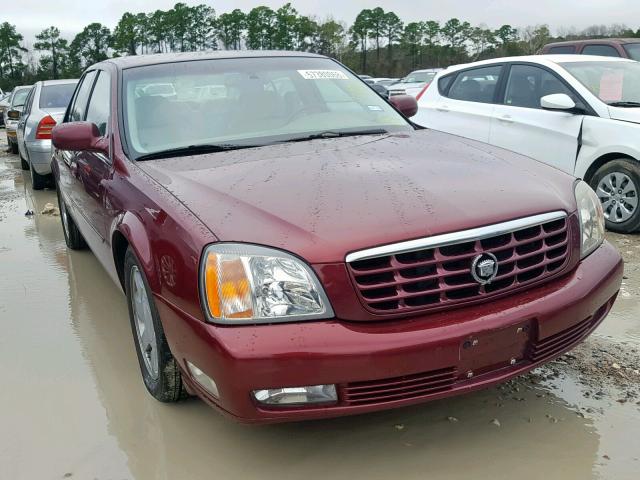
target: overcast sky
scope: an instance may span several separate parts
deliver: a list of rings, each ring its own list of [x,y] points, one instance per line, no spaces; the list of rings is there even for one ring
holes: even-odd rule
[[[562,26],[574,26],[580,28],[595,24],[623,23],[635,29],[640,28],[640,0],[430,0],[291,0],[292,4],[300,13],[324,18],[330,16],[350,24],[361,9],[379,6],[387,10],[394,10],[405,22],[428,19],[443,20],[455,17],[477,24],[485,23],[490,27],[496,27],[506,23],[517,26],[547,23],[553,30]],[[12,1],[2,0],[3,5],[0,11],[0,22],[7,21],[15,25],[29,43],[33,41],[34,34],[51,25],[57,25],[66,37],[71,37],[89,23],[101,22],[112,29],[125,11],[136,13],[171,8],[176,0],[16,0]],[[214,7],[218,15],[238,7],[246,11],[257,5],[267,5],[273,8],[279,8],[287,0],[182,0],[189,5],[204,3]]]

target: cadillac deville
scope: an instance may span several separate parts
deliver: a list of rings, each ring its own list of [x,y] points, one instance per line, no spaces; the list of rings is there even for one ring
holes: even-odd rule
[[[337,61],[313,54],[280,52],[219,52],[123,57],[93,65],[83,74],[63,121],[53,129],[53,166],[65,238],[69,249],[90,248],[126,296],[142,378],[150,394],[162,402],[174,402],[191,393],[236,420],[251,423],[303,420],[383,410],[469,392],[510,379],[566,352],[591,333],[608,314],[619,290],[623,268],[619,254],[604,238],[603,210],[597,196],[584,182],[542,163],[472,140],[418,128],[407,119],[416,112],[415,100],[399,95],[388,102]]]

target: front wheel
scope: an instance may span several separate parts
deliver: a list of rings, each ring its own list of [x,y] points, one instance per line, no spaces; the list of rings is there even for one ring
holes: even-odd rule
[[[69,213],[67,206],[60,193],[59,188],[57,191],[58,203],[60,212],[60,216],[65,240],[67,247],[73,250],[80,250],[86,248],[86,243],[75,222]]]
[[[620,159],[608,162],[599,168],[591,180],[590,184],[601,201],[606,222],[606,228],[612,231],[623,233],[631,233],[640,229],[640,211],[638,198],[640,191],[640,167],[636,161],[628,159]]]
[[[144,383],[150,394],[159,401],[168,403],[175,402],[188,396],[184,387],[179,367],[169,348],[150,288],[143,270],[131,248],[128,248],[125,254],[124,272],[125,276],[125,288],[132,330],[138,359]]]
[[[10,147],[11,153],[16,154],[20,153],[19,152],[18,144],[13,142],[10,142]]]

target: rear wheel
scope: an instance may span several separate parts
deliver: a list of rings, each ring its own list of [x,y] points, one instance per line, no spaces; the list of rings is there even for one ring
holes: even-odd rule
[[[596,192],[601,201],[606,221],[606,228],[612,231],[624,233],[631,233],[640,229],[640,207],[639,203],[640,185],[640,165],[636,161],[629,159],[619,159],[608,162],[599,168],[591,180],[590,185]]]
[[[21,167],[21,169],[27,171],[25,170],[30,170],[30,168],[29,161],[28,163],[20,153]]]
[[[169,348],[150,288],[143,270],[131,248],[127,248],[125,255],[124,276],[125,280],[125,288],[133,336],[138,359],[144,383],[150,394],[159,401],[168,403],[175,402],[188,396],[183,384],[180,369]]]
[[[61,221],[66,244],[69,249],[76,250],[82,250],[87,246],[83,237],[69,213],[66,204],[62,198],[59,189],[57,193]]]
[[[28,163],[28,168],[30,169],[32,188],[35,190],[40,190],[44,189],[47,185],[49,180],[49,175],[42,175],[36,172],[34,168],[32,163]]]

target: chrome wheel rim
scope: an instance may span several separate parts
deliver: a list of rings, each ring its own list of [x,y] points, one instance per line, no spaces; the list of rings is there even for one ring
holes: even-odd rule
[[[603,177],[599,183],[596,192],[602,204],[605,218],[612,223],[621,223],[630,219],[634,214],[638,207],[638,194],[637,187],[629,176],[621,172],[611,172]]]
[[[131,301],[137,340],[147,370],[149,374],[154,380],[158,378],[158,353],[156,345],[156,337],[149,299],[144,284],[141,273],[137,266],[133,266],[130,275]]]
[[[68,215],[65,203],[62,201],[60,201],[60,210],[63,227],[64,230],[66,235],[68,235],[69,229],[69,222]]]

